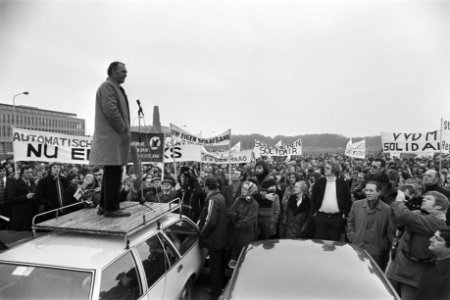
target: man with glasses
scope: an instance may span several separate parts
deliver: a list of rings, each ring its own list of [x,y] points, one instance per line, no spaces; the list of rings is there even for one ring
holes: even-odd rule
[[[372,163],[371,163],[369,172],[367,175],[366,179],[372,181],[376,181],[380,183],[380,186],[382,190],[386,188],[386,187],[389,183],[389,179],[385,171],[386,171],[386,161],[383,159],[378,157],[373,159]]]

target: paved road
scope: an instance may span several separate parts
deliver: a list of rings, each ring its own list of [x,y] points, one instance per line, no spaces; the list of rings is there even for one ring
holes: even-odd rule
[[[210,288],[210,284],[209,275],[205,273],[202,273],[197,279],[194,285],[194,299],[197,300],[211,300],[211,298],[209,292]]]
[[[204,269],[197,279],[194,285],[194,300],[212,300],[209,293],[211,287],[210,282],[208,271],[210,271],[208,269]],[[230,277],[231,275],[231,270],[227,269],[226,273],[226,276]],[[228,278],[225,279],[228,280]]]

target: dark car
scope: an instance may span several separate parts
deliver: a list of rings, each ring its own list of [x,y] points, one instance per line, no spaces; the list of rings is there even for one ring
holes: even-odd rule
[[[281,240],[274,240],[256,241],[244,247],[231,277],[222,294],[220,299],[400,299],[400,298],[383,273],[365,250],[349,243],[320,240],[296,240],[285,239]]]

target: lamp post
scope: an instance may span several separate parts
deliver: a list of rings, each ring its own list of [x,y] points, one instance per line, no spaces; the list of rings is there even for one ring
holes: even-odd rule
[[[19,93],[13,96],[13,124],[14,128],[16,124],[16,111],[15,98],[20,95],[28,95],[29,93],[28,91],[24,91],[24,92]],[[17,170],[17,163],[15,157],[14,159],[14,171],[16,174]]]
[[[13,96],[13,126],[17,125],[16,124],[16,111],[15,98],[18,96],[23,94],[24,95],[28,95],[29,93],[28,91],[24,91],[24,92],[19,93]]]

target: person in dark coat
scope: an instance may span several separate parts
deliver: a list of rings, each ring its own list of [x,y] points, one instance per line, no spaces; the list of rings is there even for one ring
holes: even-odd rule
[[[224,187],[223,190],[223,194],[226,200],[228,208],[229,207],[230,207],[236,198],[238,198],[240,194],[242,185],[243,183],[241,180],[241,172],[237,171],[234,171],[231,175],[231,184]]]
[[[0,215],[4,217],[0,219],[0,230],[4,230],[8,227],[8,223],[7,218],[11,217],[10,216],[10,206],[8,202],[8,195],[14,181],[14,179],[8,178],[6,175],[6,169],[4,165],[0,163]]]
[[[428,248],[436,258],[435,263],[428,265],[420,282],[417,291],[415,300],[432,299],[446,300],[450,299],[450,226],[440,227],[430,239],[430,244]]]
[[[14,181],[11,188],[11,193],[8,194],[8,202],[10,205],[11,214],[9,226],[9,230],[26,231],[31,231],[32,219],[38,210],[35,198],[35,194],[36,186],[31,177],[32,169],[30,165],[23,165],[20,170],[20,178]]]
[[[272,178],[269,173],[270,172],[269,167],[264,160],[260,160],[255,165],[254,172],[256,177],[249,179],[256,183],[259,191],[253,195],[258,204],[259,209],[258,216],[258,220],[259,240],[267,239],[276,234],[276,227],[278,223],[280,211],[280,200],[276,192],[276,183]]]
[[[230,230],[229,235],[230,261],[236,261],[243,247],[257,238],[258,216],[258,204],[252,195],[257,192],[257,188],[256,184],[250,181],[245,181],[242,185],[240,195],[233,203],[228,210],[227,216]]]
[[[175,185],[175,181],[172,177],[168,176],[166,176],[162,182],[160,191],[156,194],[152,196],[153,191],[150,191],[145,194],[145,197],[146,201],[153,202],[167,203],[171,201],[176,198],[176,194],[173,190],[173,189]]]
[[[43,206],[43,212],[48,211],[56,209],[68,204],[68,202],[65,195],[65,191],[68,185],[67,177],[60,176],[61,166],[57,163],[51,163],[48,168],[48,175],[39,181],[36,190],[36,199],[39,204]],[[41,217],[38,221],[42,221],[48,219],[52,217],[51,215]]]
[[[205,200],[205,194],[201,187],[196,175],[188,166],[184,166],[180,168],[180,172],[178,176],[178,181],[180,188],[174,194],[174,199],[178,198],[182,199],[182,203],[186,205],[183,209],[183,213],[191,218],[195,222],[197,222],[202,211],[204,205],[203,204]]]
[[[319,239],[323,239],[337,241],[341,241],[341,235],[344,230],[345,221],[350,211],[352,203],[350,191],[347,183],[339,176],[340,172],[340,167],[338,163],[330,161],[325,161],[325,178],[318,179],[313,186],[311,196],[311,202],[314,215],[315,234],[314,238]]]
[[[212,299],[217,299],[221,292],[225,283],[224,272],[225,266],[224,262],[225,256],[225,249],[227,245],[227,233],[228,229],[227,220],[227,208],[225,199],[219,190],[219,184],[216,179],[209,177],[205,180],[205,190],[207,194],[205,201],[205,205],[200,217],[199,223],[200,233],[200,242],[208,251],[210,262],[211,294]]]
[[[298,238],[303,238],[302,234],[302,230],[304,229],[310,215],[310,209],[311,207],[310,200],[307,194],[308,186],[304,181],[297,181],[294,186],[294,192],[288,199],[282,222],[285,222],[286,233],[285,237],[293,239]]]

